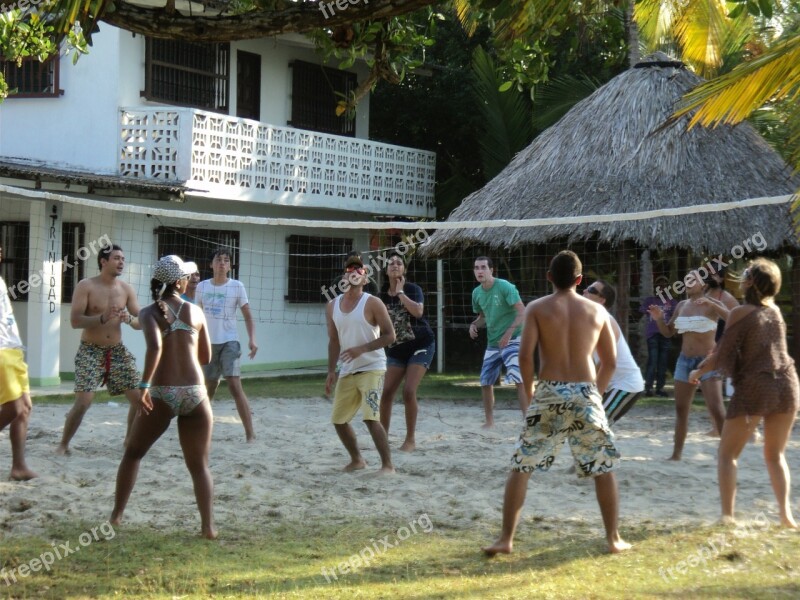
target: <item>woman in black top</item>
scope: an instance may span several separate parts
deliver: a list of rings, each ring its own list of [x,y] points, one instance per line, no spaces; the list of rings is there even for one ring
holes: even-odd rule
[[[396,342],[386,349],[387,359],[387,366],[380,408],[380,421],[388,434],[393,400],[404,378],[403,395],[407,429],[405,440],[399,450],[410,452],[415,449],[415,432],[418,408],[417,399],[417,388],[431,364],[435,351],[435,342],[432,330],[424,316],[424,300],[421,287],[405,280],[405,262],[400,252],[392,251],[388,256],[386,270],[388,282],[379,297],[386,305],[396,333]]]

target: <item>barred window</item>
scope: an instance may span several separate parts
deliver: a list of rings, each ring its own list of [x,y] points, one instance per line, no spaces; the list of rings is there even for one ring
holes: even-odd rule
[[[11,300],[28,301],[28,285],[22,286],[22,291],[16,288],[22,281],[27,282],[29,273],[29,234],[30,228],[28,222],[0,222],[0,245],[2,249],[2,262],[0,262],[0,273],[7,286]]]
[[[293,235],[287,238],[288,250],[288,293],[285,298],[289,303],[324,303],[340,292],[330,291],[331,285],[335,286],[341,278],[345,258],[353,247],[353,239],[316,237]],[[323,290],[328,291],[328,296],[324,295]]]
[[[149,100],[225,113],[229,110],[229,81],[230,47],[228,43],[208,43],[146,38],[146,69],[144,97]]]
[[[223,247],[231,250],[231,272],[229,276],[234,279],[238,279],[240,231],[181,228],[163,226],[154,230],[157,240],[157,257],[175,254],[185,261],[192,261],[196,263],[203,279],[208,279],[212,277],[213,273],[210,266],[213,254],[218,248]]]
[[[357,78],[356,74],[302,61],[296,60],[291,63],[292,71],[292,113],[290,125],[294,127],[318,132],[355,137],[355,119],[336,115],[337,103],[357,88]]]
[[[62,287],[61,304],[71,303],[75,288],[80,280],[85,279],[86,265],[86,260],[81,260],[78,256],[78,251],[85,247],[85,227],[83,223],[63,222],[62,227],[62,247],[64,262],[62,276]]]
[[[10,91],[17,91],[11,94],[8,98],[56,97],[63,93],[59,88],[59,56],[57,54],[42,62],[32,57],[24,58],[20,66],[14,61],[0,60],[0,68]]]

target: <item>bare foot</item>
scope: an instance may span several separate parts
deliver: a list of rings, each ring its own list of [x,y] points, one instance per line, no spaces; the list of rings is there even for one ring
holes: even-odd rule
[[[483,424],[481,428],[485,430],[491,429],[494,427],[494,423],[493,421],[491,422],[487,422]]]
[[[122,520],[122,515],[116,515],[112,513],[111,517],[109,518],[109,522],[110,524],[115,526],[120,525],[120,524]]]
[[[393,474],[397,473],[393,465],[388,465],[390,466],[385,466],[381,468],[378,472],[375,473],[375,476],[380,476]]]
[[[681,455],[677,455],[673,454],[672,456],[665,460],[670,461],[681,461]]]
[[[406,440],[401,446],[398,450],[405,452],[412,452],[414,451],[416,447],[415,442],[414,440]]]
[[[27,481],[37,477],[39,475],[27,468],[20,469],[12,469],[10,473],[9,480],[16,481]]]
[[[364,469],[367,465],[366,461],[362,458],[362,459],[352,461],[342,469],[345,472],[350,472],[358,470]]]
[[[719,521],[719,524],[725,526],[734,526],[736,525],[736,521],[734,517],[735,516],[727,515],[722,515]]]
[[[252,435],[248,437],[247,436],[246,441],[248,443],[253,443],[256,439],[255,435]]]
[[[510,554],[512,551],[512,542],[506,542],[499,540],[490,546],[480,548],[487,556],[491,558],[499,554]]]
[[[59,445],[54,452],[58,455],[65,456],[69,456],[71,453],[70,449],[66,446],[62,444],[59,444]]]
[[[614,554],[620,553],[628,550],[632,548],[632,545],[626,542],[620,538],[615,541],[608,541],[608,547],[609,553]]]
[[[218,535],[217,530],[213,528],[205,529],[201,530],[201,537],[209,540],[213,540],[217,539]]]
[[[799,530],[800,528],[797,523],[792,516],[787,516],[789,517],[781,518],[781,528],[788,529]]]

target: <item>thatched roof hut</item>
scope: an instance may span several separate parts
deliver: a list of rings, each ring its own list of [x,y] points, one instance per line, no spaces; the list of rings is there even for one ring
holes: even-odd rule
[[[571,109],[559,122],[540,135],[485,187],[467,197],[447,221],[473,221],[625,213],[788,195],[800,189],[800,178],[792,177],[790,169],[749,124],[688,129],[689,116],[663,128],[682,96],[703,80],[662,53],[655,53],[613,79]],[[480,245],[496,248],[510,248],[560,239],[574,241],[592,238],[615,245],[627,240],[645,248],[685,248],[700,252],[724,252],[760,230],[771,249],[799,245],[790,225],[788,202],[784,204],[623,222],[517,228],[479,228],[440,230],[431,236],[423,254],[436,257],[451,248]]]

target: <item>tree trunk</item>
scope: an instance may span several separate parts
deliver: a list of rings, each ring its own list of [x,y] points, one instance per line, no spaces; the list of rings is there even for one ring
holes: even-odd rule
[[[625,13],[625,19],[627,34],[629,67],[632,67],[639,62],[640,58],[639,46],[638,27],[633,17],[634,7],[634,0],[629,0],[626,6]]]

